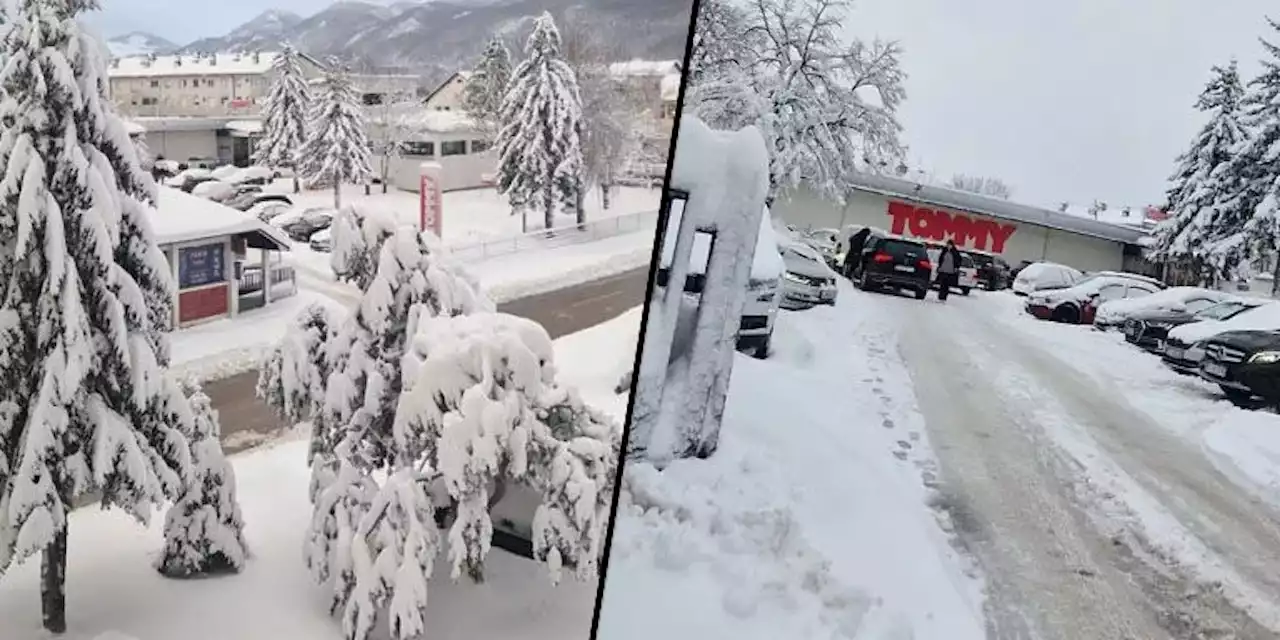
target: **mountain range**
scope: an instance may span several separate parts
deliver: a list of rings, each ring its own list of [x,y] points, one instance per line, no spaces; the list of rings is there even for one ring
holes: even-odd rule
[[[438,80],[458,69],[470,65],[493,34],[500,34],[517,57],[534,18],[548,10],[561,25],[567,20],[597,32],[598,40],[610,46],[613,59],[680,59],[685,46],[692,0],[431,0],[384,3],[340,1],[308,17],[280,10],[268,10],[222,36],[205,38],[180,46],[158,36],[136,32],[107,41],[114,55],[226,52],[276,49],[286,40],[307,54],[323,59],[333,55],[359,66],[381,69],[395,69],[424,76],[428,80]]]

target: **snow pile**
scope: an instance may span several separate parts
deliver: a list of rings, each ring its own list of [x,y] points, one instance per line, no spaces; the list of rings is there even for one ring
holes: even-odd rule
[[[1224,415],[1206,428],[1203,435],[1203,440],[1207,450],[1219,456],[1242,475],[1242,479],[1255,486],[1264,498],[1280,506],[1280,417],[1264,412],[1223,410]]]
[[[935,474],[908,376],[893,346],[895,327],[865,308],[835,307],[778,316],[775,355],[764,362],[737,355],[718,451],[707,460],[676,460],[660,472],[647,463],[628,462],[602,609],[600,637],[620,640],[656,638],[915,638],[921,640],[984,639],[981,587],[943,532],[948,519],[925,505],[933,496],[920,477]]]

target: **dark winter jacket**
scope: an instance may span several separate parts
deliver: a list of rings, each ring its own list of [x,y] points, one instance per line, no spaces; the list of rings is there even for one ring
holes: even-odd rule
[[[959,272],[961,265],[961,255],[957,248],[953,246],[949,247],[944,246],[940,252],[937,261],[937,269],[939,273],[954,274]],[[944,258],[949,255],[951,259],[949,269],[944,269]]]
[[[853,266],[860,260],[863,249],[870,234],[870,228],[863,228],[851,236],[849,250],[846,254],[845,261],[846,271],[852,270]]]

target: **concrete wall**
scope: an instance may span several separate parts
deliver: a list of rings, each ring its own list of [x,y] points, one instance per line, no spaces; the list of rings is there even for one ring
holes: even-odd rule
[[[428,138],[435,143],[435,156],[413,156],[409,155],[391,158],[388,183],[392,186],[402,190],[417,192],[419,188],[420,165],[424,162],[437,162],[442,166],[441,190],[448,191],[488,186],[487,178],[496,170],[497,157],[492,149],[479,150],[478,134],[438,134]],[[465,141],[468,153],[460,155],[441,155],[441,143],[447,141]],[[382,156],[375,154],[370,161],[376,175],[382,169]]]
[[[800,190],[775,202],[772,212],[776,218],[798,228],[842,228],[848,225],[872,226],[893,233],[930,240],[952,237],[961,248],[979,249],[998,254],[1014,266],[1022,260],[1059,262],[1085,271],[1120,270],[1124,265],[1122,243],[1036,225],[999,219],[954,209],[946,209],[904,199],[892,199],[876,194],[858,191],[853,192],[844,206],[820,197],[806,190]],[[990,225],[993,229],[992,235],[981,233],[958,237],[949,233],[935,239],[926,226],[907,222],[896,228],[890,210],[891,200],[898,202],[897,210],[902,213],[903,207],[945,211],[951,217],[958,215],[977,225]],[[994,226],[1003,228],[1007,238],[1000,248],[994,244]]]
[[[162,156],[166,159],[184,163],[191,158],[219,158],[218,140],[214,129],[192,131],[150,131],[146,133],[145,139],[149,149],[153,156]]]

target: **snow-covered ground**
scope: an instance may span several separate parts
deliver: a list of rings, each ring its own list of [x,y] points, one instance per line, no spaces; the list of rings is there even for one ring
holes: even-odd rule
[[[509,237],[523,233],[521,219],[512,215],[508,202],[492,188],[445,192],[443,196],[442,241],[447,245],[466,245]],[[343,185],[343,202],[361,204],[395,213],[399,222],[416,225],[419,221],[419,194],[390,187],[385,195],[377,184],[366,197],[363,186]],[[587,196],[587,220],[601,220],[612,217],[658,210],[661,190],[631,187],[618,187],[609,209],[602,208],[597,191]],[[280,179],[264,188],[264,192],[288,194],[295,204],[302,206],[331,207],[334,200],[330,190],[315,190],[292,194],[292,180]],[[540,229],[543,222],[532,215],[529,219],[529,231]],[[574,225],[572,217],[557,219],[557,227]]]
[[[894,318],[858,304],[851,291],[842,291],[839,306],[780,315],[775,334],[775,355],[765,361],[736,357],[719,449],[710,459],[678,461],[661,472],[646,464],[629,463],[610,561],[599,637],[614,640],[662,638],[902,638],[956,640],[985,637],[981,580],[951,542],[949,516],[929,505],[939,499],[928,486],[935,480],[934,461],[905,366],[894,348]]]
[[[152,556],[162,547],[159,517],[146,529],[119,512],[85,508],[73,514],[69,529],[68,598],[69,640],[92,640],[111,631],[138,640],[276,640],[282,638],[320,640],[340,638],[340,623],[327,614],[328,591],[313,584],[301,559],[301,542],[310,515],[305,440],[292,440],[233,457],[248,542],[254,556],[245,572],[237,576],[184,582],[162,579],[151,567]],[[485,584],[449,583],[445,561],[431,584],[428,627],[431,639],[522,638],[552,640],[587,637],[597,583],[566,581],[553,589],[544,566],[495,549],[488,558]],[[638,308],[608,323],[556,340],[557,365],[562,379],[579,386],[585,398],[621,420],[625,404],[610,393],[619,372],[630,366],[630,350],[638,332]],[[26,563],[0,579],[0,636],[6,640],[33,640],[47,636],[39,627],[39,560]]]

